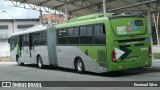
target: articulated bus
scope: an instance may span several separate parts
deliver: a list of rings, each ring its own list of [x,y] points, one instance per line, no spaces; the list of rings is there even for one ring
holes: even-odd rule
[[[150,37],[147,25],[147,20],[144,16],[138,15],[115,15],[111,13],[107,14],[94,14],[80,17],[71,19],[68,23],[39,27],[35,28],[31,28],[25,31],[18,32],[11,35],[10,40],[9,38],[11,49],[11,54],[12,60],[18,62],[18,65],[23,65],[27,63],[37,64],[39,68],[43,68],[45,64],[46,65],[52,65],[66,68],[75,69],[78,73],[82,73],[85,71],[87,71],[99,73],[115,71],[130,69],[142,67],[147,67],[151,66],[152,62],[151,57],[151,48]]]

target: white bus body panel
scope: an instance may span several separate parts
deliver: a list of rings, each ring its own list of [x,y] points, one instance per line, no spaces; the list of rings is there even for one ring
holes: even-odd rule
[[[99,64],[95,61],[93,60],[89,57],[77,47],[75,46],[57,46],[57,53],[58,65],[59,67],[63,67],[68,68],[75,69],[74,61],[76,57],[80,57],[83,61],[85,67],[85,71],[87,71],[99,73],[105,72],[108,71],[104,68],[99,66]]]
[[[33,63],[37,64],[37,56],[40,55],[42,59],[44,65],[49,65],[48,52],[48,47],[46,46],[36,46],[35,45],[34,50],[35,55],[34,58],[33,62],[34,61]]]

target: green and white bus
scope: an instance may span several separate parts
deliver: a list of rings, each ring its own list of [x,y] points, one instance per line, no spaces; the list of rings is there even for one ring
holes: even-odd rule
[[[138,15],[115,15],[111,13],[106,14],[94,14],[80,17],[71,19],[68,23],[55,25],[47,26],[36,28],[32,28],[28,30],[12,34],[10,39],[11,49],[11,56],[13,61],[17,61],[19,65],[24,65],[24,63],[28,63],[37,64],[39,68],[43,68],[44,65],[52,65],[66,68],[75,69],[78,73],[82,73],[85,71],[100,73],[105,72],[116,71],[151,66],[152,62],[151,57],[151,48],[150,37],[147,24],[147,20],[144,16]]]

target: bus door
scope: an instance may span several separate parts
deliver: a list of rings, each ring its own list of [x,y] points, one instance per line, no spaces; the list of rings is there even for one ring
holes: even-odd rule
[[[23,50],[23,54],[25,61],[25,63],[30,63],[30,55],[29,42],[29,34],[25,34],[27,35],[23,35],[23,46],[24,44]]]
[[[33,34],[31,32],[29,35],[29,44],[30,56],[29,54],[31,62],[32,63],[34,63],[35,59],[34,61],[35,53],[33,41]]]

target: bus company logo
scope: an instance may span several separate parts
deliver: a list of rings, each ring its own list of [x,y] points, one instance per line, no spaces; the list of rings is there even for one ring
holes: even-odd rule
[[[122,26],[124,27],[117,27],[117,32],[119,35],[123,34],[127,34],[126,26]]]
[[[139,28],[141,27],[135,26],[135,22],[134,21],[132,22],[128,22],[128,25],[132,26],[130,27],[126,27],[127,31],[128,30],[136,31],[141,29]]]
[[[11,84],[11,82],[2,82],[2,87],[12,87]]]
[[[136,31],[140,30],[140,28],[136,26],[132,26],[130,27],[126,27],[126,30],[131,31]]]
[[[117,27],[117,33],[120,34],[127,34],[127,31],[136,31],[140,30],[140,28],[136,26],[126,27],[128,26],[124,26],[120,27]]]

